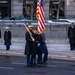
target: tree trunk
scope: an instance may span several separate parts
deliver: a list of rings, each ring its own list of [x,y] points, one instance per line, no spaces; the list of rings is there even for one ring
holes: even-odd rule
[[[59,9],[58,7],[57,13],[56,20],[59,20]]]

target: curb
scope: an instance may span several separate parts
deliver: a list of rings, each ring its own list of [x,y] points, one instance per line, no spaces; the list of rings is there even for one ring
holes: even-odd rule
[[[0,51],[0,55],[7,56],[25,56],[24,53],[25,52],[15,52],[3,51],[5,52]]]
[[[50,54],[49,53],[48,58],[57,59],[67,60],[71,60],[75,61],[75,57],[73,56],[68,56],[70,55],[65,56],[67,55],[61,55],[63,56],[59,55]],[[3,56],[21,56],[25,57],[24,52],[20,52],[16,53],[18,52],[12,52],[6,51],[2,52],[4,51],[0,51],[0,55]]]
[[[67,56],[61,55],[63,56],[57,55],[48,55],[49,58],[57,59],[68,60],[74,60],[75,62],[75,57],[73,56]]]

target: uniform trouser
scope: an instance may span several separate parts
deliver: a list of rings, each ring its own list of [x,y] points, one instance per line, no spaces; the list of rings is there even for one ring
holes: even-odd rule
[[[75,45],[74,43],[70,43],[70,47],[72,51],[73,49],[74,51]]]
[[[9,50],[10,49],[10,45],[6,45],[6,50]]]
[[[46,43],[43,44],[42,49],[43,52],[42,53],[44,54],[44,57],[43,57],[43,63],[45,63],[48,60],[48,50],[47,49]],[[44,51],[43,50],[44,50]]]
[[[40,53],[39,55],[38,53],[37,64],[41,64],[42,62],[42,53]]]
[[[31,55],[30,65],[31,64],[36,64],[36,55]]]
[[[31,64],[30,63],[30,55],[27,55],[27,65]]]
[[[46,53],[44,54],[43,63],[45,63],[48,59],[48,53]]]

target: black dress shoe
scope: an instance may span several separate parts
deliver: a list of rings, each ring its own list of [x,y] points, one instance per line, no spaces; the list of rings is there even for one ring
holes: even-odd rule
[[[71,51],[74,51],[74,49],[71,49]]]
[[[30,67],[32,65],[28,64],[27,63],[27,67]]]
[[[48,65],[48,63],[47,62],[43,62],[43,65]]]
[[[5,50],[8,51],[8,49]]]

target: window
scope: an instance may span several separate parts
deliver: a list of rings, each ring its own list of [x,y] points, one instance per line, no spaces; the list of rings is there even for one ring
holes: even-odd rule
[[[11,15],[11,0],[0,0],[0,18],[10,17]]]
[[[49,17],[50,17],[50,19],[55,19],[57,15],[57,12],[59,8],[59,18],[63,18],[64,17],[64,5],[65,5],[65,3],[64,0],[61,0],[61,2],[59,2],[59,0],[50,0],[50,2],[49,2]],[[59,4],[60,4],[60,5]],[[59,6],[59,7],[58,7]]]
[[[28,19],[32,19],[31,20],[35,19],[35,16],[37,4],[37,0],[24,0],[23,5],[23,12],[24,16]]]

